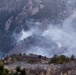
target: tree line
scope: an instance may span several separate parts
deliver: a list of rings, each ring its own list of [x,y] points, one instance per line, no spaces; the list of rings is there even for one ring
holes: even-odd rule
[[[61,56],[55,55],[51,58],[50,59],[49,64],[60,64],[67,63],[71,61],[75,60],[75,56],[73,54],[70,58],[64,55],[59,55]]]

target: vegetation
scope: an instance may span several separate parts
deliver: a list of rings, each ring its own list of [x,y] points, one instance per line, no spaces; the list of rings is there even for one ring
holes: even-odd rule
[[[75,57],[73,55],[69,58],[64,55],[59,55],[61,56],[55,55],[50,59],[50,60],[49,64],[53,64],[51,63],[56,64],[61,64],[66,63],[75,59]]]
[[[0,61],[0,75],[8,75],[8,72],[10,72],[6,69],[4,69],[4,65],[2,61]]]
[[[43,57],[40,55],[38,57],[36,56],[37,57],[28,56],[30,57],[26,56],[26,54],[20,55],[22,54],[17,55],[15,54],[8,57],[7,55],[5,59],[0,61],[0,75],[26,75],[26,69],[21,69],[21,67],[19,66],[16,67],[15,71],[9,71],[9,70],[4,68],[4,65],[9,65],[7,63],[12,62],[13,63],[15,61],[23,61],[23,58],[27,58],[28,57],[27,62],[28,63],[33,64],[37,63],[42,60],[45,60],[45,58],[49,63],[50,64],[62,64],[67,63],[71,61],[74,61],[75,60],[75,56],[73,54],[70,58],[68,57],[64,56],[66,55],[59,55],[61,56],[55,55],[51,58]],[[50,61],[48,60],[47,59],[50,59]],[[26,60],[25,59],[25,61],[26,61]],[[9,62],[7,62],[7,61],[8,61]],[[45,61],[43,61],[43,62],[44,62]]]
[[[22,68],[18,66],[17,68],[16,66],[16,72],[11,71],[11,72],[8,70],[4,68],[4,65],[2,61],[0,61],[0,75],[26,75],[26,73],[25,69],[20,69]]]
[[[36,63],[41,62],[39,63],[43,62],[40,60],[43,60],[49,62],[49,64],[53,64],[52,63],[56,64],[60,64],[67,63],[67,62],[75,60],[75,56],[73,54],[70,58],[68,57],[64,56],[66,55],[59,55],[61,56],[55,55],[51,58],[50,57],[50,61],[48,61],[49,58],[41,56],[42,55],[35,56],[37,55],[29,56],[24,53],[24,54],[19,53],[21,54],[14,54],[10,56],[6,56],[4,60],[3,61],[5,65],[7,65],[11,63],[17,62],[18,60],[18,62],[25,61],[27,63],[33,64]]]
[[[28,60],[28,63],[33,64],[37,62],[35,59],[31,58]]]
[[[75,58],[75,56],[73,54],[71,57],[71,60],[74,60]]]
[[[21,69],[21,67],[19,66],[17,67],[16,68],[16,73],[15,71],[14,75],[26,75],[26,70],[25,69]]]

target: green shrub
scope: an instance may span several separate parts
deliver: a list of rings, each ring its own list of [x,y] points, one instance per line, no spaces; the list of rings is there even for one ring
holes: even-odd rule
[[[28,61],[28,63],[32,64],[36,62],[36,60],[32,58],[31,57]]]
[[[53,64],[51,63],[56,64],[61,64],[69,62],[70,60],[69,61],[70,58],[69,58],[64,55],[59,55],[61,56],[55,55],[54,55],[50,60],[49,64]],[[71,56],[71,61],[72,60],[74,60],[74,56]]]
[[[22,69],[21,71],[21,75],[26,75],[26,73],[25,69]]]
[[[75,59],[75,56],[73,54],[70,59],[73,60]]]
[[[21,67],[19,66],[17,66],[16,69],[17,72],[20,72],[21,71]]]
[[[52,63],[56,64],[58,60],[58,55],[54,55],[50,60],[49,64],[50,63]]]

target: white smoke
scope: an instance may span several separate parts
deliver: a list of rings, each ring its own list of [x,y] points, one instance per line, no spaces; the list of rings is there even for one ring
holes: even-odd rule
[[[16,35],[15,36],[17,41],[19,42],[23,40],[28,38],[29,37],[35,34],[36,35],[42,36],[45,37],[45,38],[50,40],[51,41],[52,41],[58,45],[58,48],[66,48],[66,50],[64,49],[65,50],[61,52],[64,52],[60,54],[64,54],[68,56],[74,54],[72,55],[76,55],[75,51],[76,53],[76,33],[75,28],[72,26],[73,22],[75,26],[76,24],[74,22],[76,18],[76,11],[74,11],[69,17],[64,20],[62,25],[57,25],[49,24],[47,29],[46,27],[46,30],[42,31],[39,27],[39,24],[42,25],[40,24],[42,23],[38,23],[37,25],[35,22],[36,26],[31,28],[29,29],[31,30],[26,31],[22,30],[21,33],[20,33]],[[50,49],[45,47],[46,48],[42,47],[36,46],[32,46],[26,51],[24,52],[30,53],[39,54],[40,55],[49,56],[49,52],[53,53],[55,51],[52,52],[47,50],[50,50],[51,48]],[[58,50],[57,54],[59,52]],[[51,53],[50,57],[52,55]]]
[[[24,29],[18,34],[14,33],[13,35],[14,37],[17,41],[17,43],[23,41],[25,39],[26,39],[31,36],[35,34],[36,34],[37,30],[37,28],[31,28],[30,30],[26,31]]]
[[[76,55],[75,51],[76,53],[76,34],[75,29],[72,25],[72,23],[76,18],[76,11],[74,11],[73,14],[66,19],[65,20],[64,19],[63,26],[59,28],[60,27],[54,26],[51,24],[48,28],[48,29],[43,32],[42,36],[46,37],[48,39],[52,40],[57,43],[59,47],[64,47],[68,49],[62,54],[68,55],[68,56],[73,54]],[[75,25],[76,25],[76,24],[75,23]]]
[[[22,30],[21,34],[23,35],[19,37],[18,40],[20,41],[25,39],[28,38],[28,37],[33,35],[34,31],[32,28],[31,30],[27,31]]]
[[[31,23],[28,25],[29,29],[28,31],[25,31],[23,28],[21,32],[17,34],[15,32],[13,35],[14,37],[17,41],[17,43],[23,40],[28,38],[29,37],[33,35],[41,35],[43,30],[40,29],[42,28],[38,27],[42,25],[42,23],[38,22],[33,22],[34,26],[30,26],[30,24],[32,24],[32,22],[28,22]]]
[[[28,38],[29,37],[34,35],[38,35],[47,38],[45,39],[49,39],[48,43],[50,41],[52,41],[57,44],[58,48],[63,49],[65,50],[61,52],[64,52],[60,54],[64,54],[68,56],[73,54],[74,55],[76,56],[76,52],[75,54],[76,50],[76,31],[74,27],[76,26],[76,22],[75,24],[76,18],[76,10],[73,9],[76,9],[73,5],[75,5],[76,0],[71,1],[73,0],[67,0],[67,4],[65,5],[67,5],[67,9],[71,15],[64,20],[62,24],[63,25],[55,25],[51,23],[48,25],[44,26],[44,24],[39,22],[34,22],[36,23],[30,22],[29,21],[28,27],[30,27],[28,31],[24,31],[24,29],[18,34],[14,33],[14,37],[17,41],[18,42],[22,41],[23,40]],[[55,52],[54,50],[52,53],[50,49],[52,48],[48,49],[50,48],[46,48],[47,46],[45,48],[43,47],[36,46],[32,46],[26,51],[24,51],[28,53],[32,53],[36,54],[49,56],[49,52],[50,53],[50,57],[53,52]],[[68,12],[66,10],[63,12]],[[31,26],[34,24],[35,24],[35,26]],[[42,27],[44,28],[41,28]]]
[[[50,54],[49,56],[48,52],[48,48],[44,49],[45,48],[37,46],[33,46],[31,47],[26,51],[24,51],[28,54],[32,53],[33,54],[41,55],[49,57],[53,55]]]

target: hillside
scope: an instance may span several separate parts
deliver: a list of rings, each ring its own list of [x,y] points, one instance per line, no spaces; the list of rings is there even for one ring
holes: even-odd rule
[[[50,57],[55,54],[64,54],[68,55],[68,50],[74,50],[71,52],[69,51],[70,56],[71,55],[75,53],[75,40],[76,34],[75,36],[76,31],[75,30],[76,26],[75,25],[76,20],[75,22],[76,15],[75,17],[76,4],[75,6],[76,0],[57,0],[23,0],[4,0],[0,2],[0,57],[2,57],[6,55],[12,54],[16,52],[17,53],[26,52],[27,54],[32,53],[43,55]],[[72,44],[73,41],[73,46]]]
[[[76,57],[75,59],[73,55],[69,58],[63,55],[60,55],[59,58],[56,54],[54,57],[50,58],[45,57],[40,55],[30,54],[31,55],[22,54],[24,55],[18,54],[20,55],[13,54],[15,55],[12,55],[8,57],[7,57],[3,60],[2,61],[5,65],[4,64],[4,68],[6,71],[6,73],[8,69],[8,72],[9,70],[8,75],[10,74],[11,75],[12,74],[13,75],[17,74],[15,75],[75,75],[76,73],[76,63],[75,65],[76,61]],[[1,60],[0,63],[0,74],[2,69],[1,68]],[[69,59],[67,61],[64,59]],[[57,61],[57,62],[54,61],[58,60]],[[51,63],[48,62],[51,61]],[[64,63],[61,63],[62,62]]]

